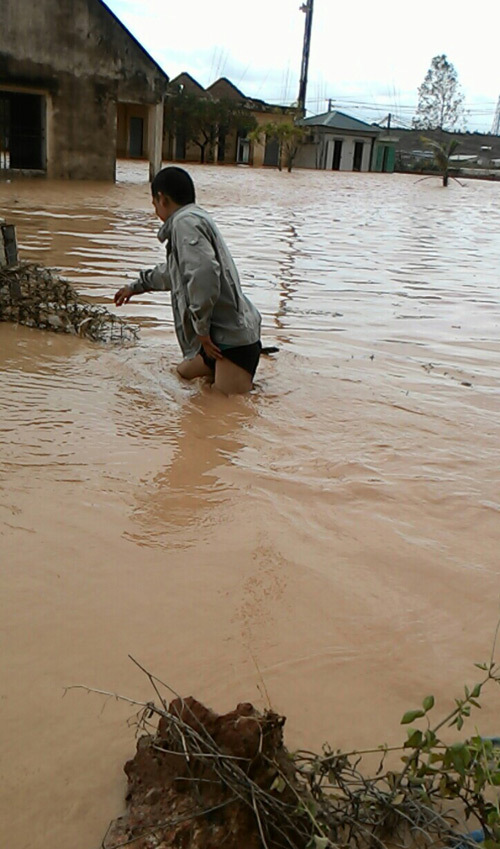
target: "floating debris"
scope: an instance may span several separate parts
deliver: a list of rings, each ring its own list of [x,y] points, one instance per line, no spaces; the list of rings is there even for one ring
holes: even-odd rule
[[[138,328],[118,317],[109,311],[104,306],[85,302],[70,283],[43,266],[29,263],[21,263],[13,267],[0,268],[0,321],[9,321],[36,328],[58,332],[71,333],[97,342],[116,343],[123,344],[133,342],[138,338]]]

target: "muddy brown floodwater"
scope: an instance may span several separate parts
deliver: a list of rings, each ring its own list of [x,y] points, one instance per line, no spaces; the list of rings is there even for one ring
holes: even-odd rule
[[[475,677],[472,664],[488,656],[499,611],[500,490],[499,465],[500,183],[473,182],[443,190],[436,179],[418,183],[413,176],[264,171],[193,166],[200,202],[214,212],[239,265],[247,291],[264,315],[264,341],[280,346],[280,354],[262,362],[254,395],[221,401],[197,386],[182,385],[172,370],[178,356],[167,295],[142,295],[124,310],[143,327],[138,345],[115,351],[73,338],[0,324],[0,513],[3,638],[0,713],[2,739],[0,816],[5,849],[97,849],[109,820],[122,811],[125,782],[121,767],[135,747],[128,706],[63,687],[81,683],[147,700],[151,695],[146,679],[127,657],[129,653],[181,692],[225,712],[242,700],[287,714],[287,745],[357,747],[401,740],[400,715],[432,691],[440,711]],[[22,257],[62,269],[84,294],[107,304],[124,278],[162,259],[143,165],[121,164],[118,185],[26,182],[0,183],[0,215],[17,225]],[[483,733],[500,734],[497,693],[493,691],[480,718]]]

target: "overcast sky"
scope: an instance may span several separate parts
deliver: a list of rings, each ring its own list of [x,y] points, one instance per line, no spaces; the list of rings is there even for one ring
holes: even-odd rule
[[[468,129],[490,130],[500,89],[500,0],[485,0],[472,6],[446,0],[421,0],[417,2],[358,0],[315,0],[307,104],[309,115],[326,111],[328,98],[332,97],[334,106],[368,122],[380,120],[390,111],[409,125],[418,91],[434,55],[445,53],[456,68],[466,101]],[[227,76],[247,95],[278,103],[290,103],[297,99],[305,16],[299,9],[302,0],[251,0],[245,3],[234,0],[107,0],[107,4],[172,78],[186,70],[205,87],[220,76]]]

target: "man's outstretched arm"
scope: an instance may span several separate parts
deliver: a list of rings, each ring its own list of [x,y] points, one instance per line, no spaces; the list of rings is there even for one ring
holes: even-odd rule
[[[133,283],[120,288],[114,295],[114,301],[117,307],[127,303],[134,294],[141,294],[150,291],[170,291],[171,287],[171,283],[166,263],[161,263],[155,267],[139,273],[139,278]]]

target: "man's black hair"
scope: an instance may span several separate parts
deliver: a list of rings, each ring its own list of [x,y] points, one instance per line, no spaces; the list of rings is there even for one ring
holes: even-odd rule
[[[160,192],[169,196],[176,203],[182,206],[191,203],[195,203],[195,188],[191,177],[184,169],[174,166],[170,166],[159,171],[152,181],[151,188],[153,196],[157,197]]]

